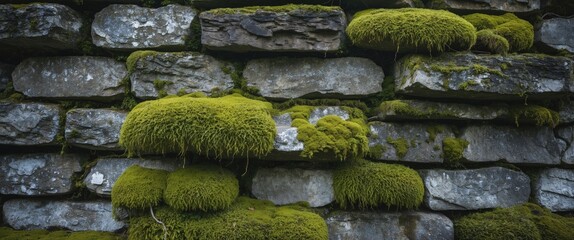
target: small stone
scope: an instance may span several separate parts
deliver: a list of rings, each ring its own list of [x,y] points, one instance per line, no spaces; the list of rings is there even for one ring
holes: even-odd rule
[[[98,150],[119,150],[123,149],[118,145],[120,129],[127,115],[127,112],[123,111],[107,109],[78,109],[71,109],[66,115],[66,123],[65,134],[67,142],[75,146]]]
[[[574,210],[574,170],[568,169],[563,169],[554,168],[550,169],[547,169],[540,171],[536,178],[534,185],[534,196],[536,203],[554,212],[563,211],[570,211]]]
[[[13,145],[54,145],[58,144],[57,137],[60,127],[59,125],[60,117],[63,113],[63,109],[57,105],[53,104],[31,103],[20,103],[0,102],[0,144]]]

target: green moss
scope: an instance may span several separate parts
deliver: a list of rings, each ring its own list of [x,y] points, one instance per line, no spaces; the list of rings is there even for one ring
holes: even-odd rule
[[[489,29],[485,29],[477,32],[477,43],[473,46],[473,50],[484,51],[490,52],[496,54],[505,54],[509,52],[510,46],[508,40],[502,36],[495,34],[493,30]]]
[[[174,84],[173,83],[173,82],[157,79],[156,78],[153,82],[153,85],[155,89],[158,93],[158,97],[161,98],[162,98],[168,95],[165,89],[166,86]]]
[[[369,148],[369,152],[368,156],[375,159],[379,158],[386,152],[386,148],[382,145],[380,144],[376,144],[378,145],[370,146]]]
[[[167,187],[164,194],[165,203],[173,208],[180,211],[216,211],[225,209],[231,206],[239,194],[239,188],[238,181],[232,172],[217,166],[205,165],[195,165],[188,168],[180,169],[170,174],[167,179]]]
[[[538,126],[548,126],[553,128],[557,126],[560,120],[558,113],[554,111],[541,106],[535,105],[522,105],[518,106],[513,106],[511,109],[511,113],[515,119],[515,123],[518,127],[522,123],[533,123]]]
[[[420,51],[439,52],[454,50],[467,50],[476,42],[476,35],[474,27],[468,22],[457,15],[447,11],[439,10],[408,8],[402,9],[372,9],[366,10],[356,13],[346,30],[347,34],[354,45],[365,48],[387,51],[404,52]]]
[[[119,240],[125,238],[121,236],[113,233],[106,232],[86,231],[75,232],[59,230],[61,231],[34,230],[14,230],[10,228],[4,227],[0,227],[0,237],[4,240]]]
[[[479,84],[476,81],[472,80],[468,80],[463,82],[458,85],[458,88],[462,90],[466,90],[471,86],[475,86]]]
[[[434,142],[436,138],[437,135],[442,133],[446,131],[446,127],[443,125],[432,125],[426,128],[426,130],[429,136],[428,138],[428,142]]]
[[[166,186],[167,171],[161,170],[144,168],[137,165],[132,165],[126,169],[113,185],[112,192],[112,205],[115,207],[125,207],[131,209],[146,209],[150,207],[156,206],[161,202]]]
[[[470,67],[466,66],[458,66],[453,63],[450,63],[446,65],[438,65],[434,64],[430,66],[430,69],[444,74],[451,74],[457,72],[461,72],[466,71],[470,69]]]
[[[352,163],[341,167],[334,172],[333,181],[333,186],[335,194],[335,198],[340,207],[345,209],[356,208],[360,209],[375,208],[381,205],[389,207],[407,208],[408,209],[416,208],[422,203],[424,192],[424,188],[422,180],[416,171],[402,165],[394,164],[375,163],[364,160],[357,160]]]
[[[513,13],[508,13],[499,16],[476,13],[468,15],[462,17],[474,25],[479,32],[477,34],[479,37],[477,44],[476,49],[487,48],[489,52],[498,53],[506,53],[503,50],[507,48],[504,42],[499,38],[502,37],[508,41],[508,51],[514,52],[526,50],[532,46],[534,39],[534,33],[533,26],[528,22],[517,17]],[[491,30],[489,31],[481,31],[483,30]]]
[[[127,59],[126,61],[126,65],[128,72],[132,73],[134,69],[135,69],[137,61],[141,58],[153,55],[159,54],[160,53],[155,51],[149,50],[139,50],[141,51],[136,51],[130,54]]]
[[[507,13],[502,15],[490,15],[478,13],[466,15],[462,17],[476,27],[477,31],[488,29],[493,29],[497,26],[506,22],[520,19],[511,13]]]
[[[457,138],[448,137],[448,138],[443,139],[442,148],[443,146],[443,156],[446,163],[451,164],[455,164],[459,162],[464,158],[463,153],[466,147],[468,147],[469,143],[469,142],[463,139]]]
[[[259,11],[272,12],[289,12],[298,10],[302,11],[321,12],[325,12],[341,10],[341,7],[333,7],[317,5],[292,4],[291,4],[286,5],[278,6],[254,6],[239,8],[220,8],[207,11],[207,13],[218,15],[225,14],[251,14],[255,13]]]
[[[513,20],[497,26],[494,30],[495,33],[507,39],[509,43],[510,47],[510,51],[516,52],[526,50],[533,46],[534,39],[534,30],[532,25],[528,22],[520,19],[521,20]]]
[[[369,107],[364,103],[360,101],[352,100],[327,99],[303,99],[298,98],[294,99],[291,99],[287,101],[280,103],[273,103],[274,108],[282,111],[293,107],[302,105],[313,106],[339,106],[351,108],[355,108],[364,112],[369,110]]]
[[[386,139],[387,143],[391,144],[395,149],[396,155],[399,159],[405,158],[404,157],[408,151],[409,147],[409,145],[406,139],[403,138],[393,139],[390,137],[389,137]]]
[[[386,101],[382,102],[378,108],[378,112],[386,113],[387,112],[394,112],[397,114],[414,118],[430,119],[435,118],[450,118],[454,117],[454,113],[446,111],[442,111],[436,108],[431,107],[427,108],[420,108],[412,105],[408,102],[403,100],[394,100],[390,101]]]

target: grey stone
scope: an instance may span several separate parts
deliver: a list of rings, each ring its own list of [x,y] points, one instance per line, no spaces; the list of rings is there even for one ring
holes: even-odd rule
[[[57,137],[61,127],[59,125],[60,117],[63,113],[63,109],[54,104],[32,103],[20,103],[0,102],[0,144],[15,145],[54,145],[58,144]]]
[[[443,163],[443,148],[442,143],[445,138],[454,136],[453,132],[447,125],[410,123],[399,123],[371,122],[370,127],[369,146],[372,148],[381,148],[380,155],[374,155],[380,151],[373,151],[371,158],[378,160],[408,162],[429,163]],[[401,157],[397,147],[401,147],[406,144],[407,149],[406,153]]]
[[[408,211],[406,212],[388,213],[366,212],[336,212],[329,215],[326,220],[329,231],[329,240],[361,240],[382,239],[405,240],[425,240],[429,239],[436,240],[454,240],[454,226],[451,220],[442,214],[438,213],[433,213]]]
[[[238,52],[257,51],[296,52],[331,52],[338,51],[343,45],[345,36],[346,18],[344,13],[339,7],[334,7],[329,10],[313,10],[297,9],[283,12],[259,9],[253,12],[244,12],[238,11],[226,13],[207,11],[200,14],[201,27],[202,31],[201,42],[207,49]]]
[[[329,204],[334,201],[333,179],[331,171],[325,170],[286,169],[284,168],[259,168],[252,181],[251,186],[251,192],[257,199],[268,200],[272,201],[275,205],[282,205],[295,203],[303,201],[308,202],[310,207],[321,207]]]
[[[564,104],[561,108],[559,112],[560,122],[561,124],[566,123],[574,123],[574,102],[568,102],[570,103]]]
[[[537,27],[535,34],[535,41],[540,44],[544,46],[552,48],[556,50],[565,50],[574,53],[574,19],[555,18],[543,20]]]
[[[298,132],[296,127],[291,127],[292,120],[289,113],[286,113],[281,115],[273,117],[276,125],[277,133],[275,139],[274,148],[279,151],[302,151],[304,148],[304,144],[297,139]]]
[[[66,122],[65,133],[66,141],[72,145],[97,150],[118,150],[123,149],[118,145],[120,130],[122,125],[127,115],[127,112],[118,110],[104,109],[78,109],[71,109],[66,115]]]
[[[48,229],[61,228],[68,229],[72,231],[99,231],[114,232],[126,227],[125,223],[116,221],[112,216],[112,204],[108,201],[100,201],[78,202],[23,199],[12,199],[4,203],[3,208],[4,222],[13,228],[20,230]]]
[[[444,9],[466,11],[491,11],[514,12],[528,12],[535,11],[540,9],[540,0],[436,0],[432,1],[428,1],[427,6],[428,8]]]
[[[0,63],[0,92],[4,91],[11,80],[11,74],[14,68],[14,66],[8,64],[4,64]]]
[[[508,169],[499,167],[492,167],[488,168],[467,170],[443,170],[439,169],[431,170],[420,170],[419,173],[423,180],[425,187],[425,193],[424,202],[430,209],[439,211],[446,210],[473,210],[495,208],[508,207],[527,202],[530,194],[530,180],[526,174]]]
[[[220,61],[208,55],[192,52],[181,52],[179,53],[160,53],[152,54],[138,59],[130,77],[132,85],[132,90],[136,97],[146,99],[158,98],[159,94],[159,90],[163,90],[165,94],[174,95],[180,93],[187,93],[200,91],[208,94],[215,90],[220,90],[225,91],[233,88],[234,83],[229,73],[223,71],[232,71],[233,67],[228,63]],[[153,82],[160,80],[164,83],[163,89],[157,89]]]
[[[174,171],[179,167],[179,163],[174,159],[146,159],[124,158],[100,158],[95,166],[91,168],[89,174],[85,177],[84,182],[89,190],[103,196],[111,197],[111,191],[114,184],[117,179],[129,166],[138,165],[146,168],[159,169],[170,171]]]
[[[574,141],[574,125],[569,125],[571,126],[566,126],[558,128],[557,133],[557,137],[560,142],[564,146],[563,149],[561,157],[562,163],[569,164],[574,164],[574,145],[572,144]]]
[[[8,155],[0,156],[0,194],[11,195],[36,196],[42,196],[66,194],[71,193],[75,188],[74,174],[82,171],[81,164],[87,160],[87,157],[83,155],[71,154],[62,155],[58,154],[24,154],[22,155]]]
[[[347,121],[350,117],[348,112],[337,106],[331,106],[329,107],[317,107],[312,110],[310,114],[308,119],[309,123],[313,124],[315,125],[318,121],[320,119],[328,115],[334,115],[338,116],[342,119]]]
[[[71,56],[69,57],[33,58],[26,59],[17,66],[12,75],[15,90],[20,92],[29,97],[40,97],[64,99],[76,99],[106,101],[110,101],[121,99],[124,94],[124,87],[122,83],[123,78],[128,74],[124,64],[116,61],[110,58],[85,56]]]
[[[542,170],[537,176],[534,185],[534,198],[537,203],[546,208],[554,212],[561,211],[570,211],[574,210],[574,170],[568,169],[563,169],[553,168]]]
[[[366,97],[381,91],[382,89],[381,85],[384,79],[384,74],[381,68],[369,59],[352,57],[325,59],[313,58],[286,58],[258,59],[249,61],[243,73],[248,85],[259,89],[259,93],[265,98],[282,100],[303,97],[323,97],[356,98]]]
[[[510,100],[521,101],[527,96],[529,100],[543,100],[562,98],[565,94],[572,92],[574,64],[569,58],[543,55],[525,54],[509,55],[505,56],[497,55],[477,55],[470,53],[446,53],[439,56],[428,57],[413,55],[403,58],[395,66],[396,92],[400,94],[429,98],[448,98],[474,100]]]
[[[128,5],[112,4],[98,12],[95,16],[92,25],[92,40],[94,45],[108,49],[117,50],[152,49],[179,50],[185,48],[185,41],[192,33],[190,26],[197,14],[197,11],[188,6],[170,5],[156,9],[140,7],[135,5]]]

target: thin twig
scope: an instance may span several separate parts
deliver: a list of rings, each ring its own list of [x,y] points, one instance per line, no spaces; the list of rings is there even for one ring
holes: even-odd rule
[[[162,239],[167,240],[167,229],[164,223],[156,218],[154,214],[152,206],[150,204],[150,212],[152,217],[157,223],[162,225],[164,233],[164,238]]]

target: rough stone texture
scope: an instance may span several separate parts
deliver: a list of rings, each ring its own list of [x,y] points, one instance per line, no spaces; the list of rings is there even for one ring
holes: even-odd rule
[[[312,124],[317,124],[318,120],[328,115],[334,115],[338,116],[344,120],[348,120],[350,118],[349,113],[340,107],[336,106],[332,106],[328,107],[317,107],[310,112],[308,121]]]
[[[558,128],[557,133],[558,138],[560,142],[560,144],[564,147],[561,149],[565,149],[562,153],[561,159],[563,163],[568,164],[574,164],[574,145],[572,144],[574,141],[574,126],[570,125],[571,126],[567,126]]]
[[[574,210],[574,170],[553,168],[542,170],[537,176],[534,185],[534,197],[536,202],[554,212],[561,211],[570,211]]]
[[[428,0],[427,7],[431,8],[440,9],[444,9],[466,11],[492,11],[515,12],[529,12],[541,9],[540,8],[540,0],[434,0],[429,2]]]
[[[286,58],[258,59],[249,61],[243,73],[248,85],[259,89],[261,96],[272,99],[289,99],[301,97],[327,97],[350,98],[358,98],[377,93],[382,90],[381,85],[384,78],[384,74],[381,68],[369,59],[350,57],[344,58],[325,59],[313,58]]]
[[[396,93],[420,97],[437,98],[450,98],[474,100],[510,100],[523,101],[527,95],[529,100],[560,98],[572,91],[574,62],[568,58],[543,55],[525,54],[503,56],[499,55],[477,55],[470,53],[450,53],[431,58],[415,55],[401,59],[396,65],[395,74]]]
[[[152,54],[141,58],[137,61],[133,72],[130,76],[133,91],[136,97],[146,99],[158,98],[159,92],[154,85],[154,81],[160,80],[166,82],[162,90],[167,94],[174,95],[182,91],[186,93],[201,91],[207,94],[216,89],[225,91],[233,88],[234,84],[232,79],[229,74],[222,71],[226,69],[232,72],[233,68],[229,63],[219,61],[211,56],[192,52],[182,52],[178,53],[164,53]]]
[[[4,91],[6,89],[7,85],[11,80],[11,74],[14,68],[14,66],[7,64],[0,63],[0,92]]]
[[[449,137],[454,137],[452,130],[447,126],[434,124],[400,123],[372,122],[370,125],[369,147],[374,148],[382,148],[381,155],[370,157],[378,160],[429,163],[443,163],[442,152],[443,154],[442,145],[443,139]],[[396,148],[391,142],[405,140],[408,149],[405,155],[401,158],[398,153]],[[431,133],[436,133],[433,140]]]
[[[54,145],[58,144],[57,139],[57,135],[60,129],[59,123],[61,114],[63,114],[63,109],[58,106],[53,104],[31,103],[20,103],[0,102],[0,144],[15,145]]]
[[[11,195],[38,196],[57,195],[71,193],[74,189],[74,174],[82,170],[81,165],[87,158],[86,156],[74,154],[68,154],[64,155],[56,154],[26,154],[22,155],[8,155],[0,156],[0,194]]]
[[[292,117],[291,119],[289,112],[281,115],[273,117],[275,122],[277,131],[277,135],[275,138],[274,149],[280,151],[300,151],[304,149],[304,144],[297,139],[298,132],[296,127],[291,127],[292,121]]]
[[[17,66],[12,75],[15,90],[20,92],[29,97],[40,97],[66,99],[79,99],[88,100],[111,101],[122,98],[124,94],[124,87],[121,80],[128,74],[124,64],[116,61],[110,58],[85,56],[71,56],[69,57],[33,58],[26,59]]]
[[[118,110],[104,109],[71,109],[66,115],[66,122],[65,133],[66,141],[72,145],[97,150],[118,150],[123,149],[118,145],[120,129],[127,115],[127,112]]]
[[[329,231],[329,239],[334,240],[360,240],[383,239],[406,240],[425,240],[429,239],[436,240],[454,240],[454,226],[451,220],[445,216],[439,213],[431,213],[406,211],[408,212],[388,213],[364,212],[336,212],[328,216],[326,220]]]
[[[561,108],[559,112],[560,122],[561,124],[566,123],[573,123],[574,121],[574,102],[570,102],[566,104],[564,104]]]
[[[400,102],[408,105],[413,110],[423,115],[406,114],[402,112],[398,112],[394,109],[377,109],[378,112],[376,116],[370,118],[369,121],[384,121],[407,120],[484,120],[507,119],[515,120],[511,118],[509,112],[508,105],[504,104],[479,105],[444,102],[436,102],[416,100],[400,100]]]
[[[299,52],[331,52],[339,50],[343,46],[345,35],[344,30],[347,24],[344,12],[339,8],[332,8],[332,10],[314,11],[298,9],[287,12],[277,12],[261,10],[251,13],[223,13],[201,12],[200,19],[202,28],[201,43],[209,49],[239,52],[256,51]]]
[[[327,170],[312,170],[296,169],[274,168],[259,168],[257,172],[252,180],[251,189],[252,194],[258,199],[269,200],[278,205],[282,205],[296,203],[302,201],[308,202],[311,207],[322,207],[334,201],[334,196],[332,172]]]
[[[111,196],[111,192],[113,185],[117,179],[129,166],[136,165],[148,168],[172,171],[176,170],[181,165],[174,159],[146,159],[124,158],[100,158],[94,167],[92,167],[89,173],[84,180],[84,182],[89,190],[103,196]]]
[[[289,4],[321,4],[326,5],[325,1],[319,0],[277,0],[272,2],[264,0],[237,0],[226,2],[215,0],[194,0],[193,5],[199,8],[206,9],[235,7],[256,6],[275,6]],[[342,0],[335,5],[359,8],[393,8],[416,7],[420,7],[424,5],[417,0],[387,0],[383,1],[371,0]],[[86,1],[100,1],[98,0],[83,0]]]
[[[12,199],[4,203],[3,212],[5,222],[13,228],[20,230],[47,229],[62,228],[74,231],[102,231],[113,232],[122,229],[126,223],[115,221],[112,216],[112,204],[108,201],[73,202],[69,201],[33,200],[23,199]]]
[[[554,135],[553,130],[547,127],[526,127],[518,128],[510,126],[476,125],[465,128],[460,138],[465,139],[469,143],[467,148],[463,152],[463,157],[467,160],[474,162],[487,162],[504,160],[511,163],[528,164],[560,164],[560,155],[564,147]]]
[[[566,50],[574,54],[574,18],[567,19],[561,18],[553,18],[551,19],[542,20],[535,32],[535,41],[540,44],[544,46],[552,48],[558,50]]]
[[[425,185],[425,194],[424,201],[426,206],[433,210],[473,210],[493,208],[508,207],[526,202],[528,201],[530,193],[530,180],[526,174],[508,169],[499,167],[492,167],[488,168],[467,170],[420,170],[419,172]]]
[[[140,7],[135,5],[125,5],[113,4],[96,13],[92,26],[92,40],[94,45],[108,49],[119,50],[144,49],[155,49],[178,50],[184,48],[186,39],[192,34],[190,26],[197,13],[195,10],[188,6],[174,5],[170,5],[156,9]]]

